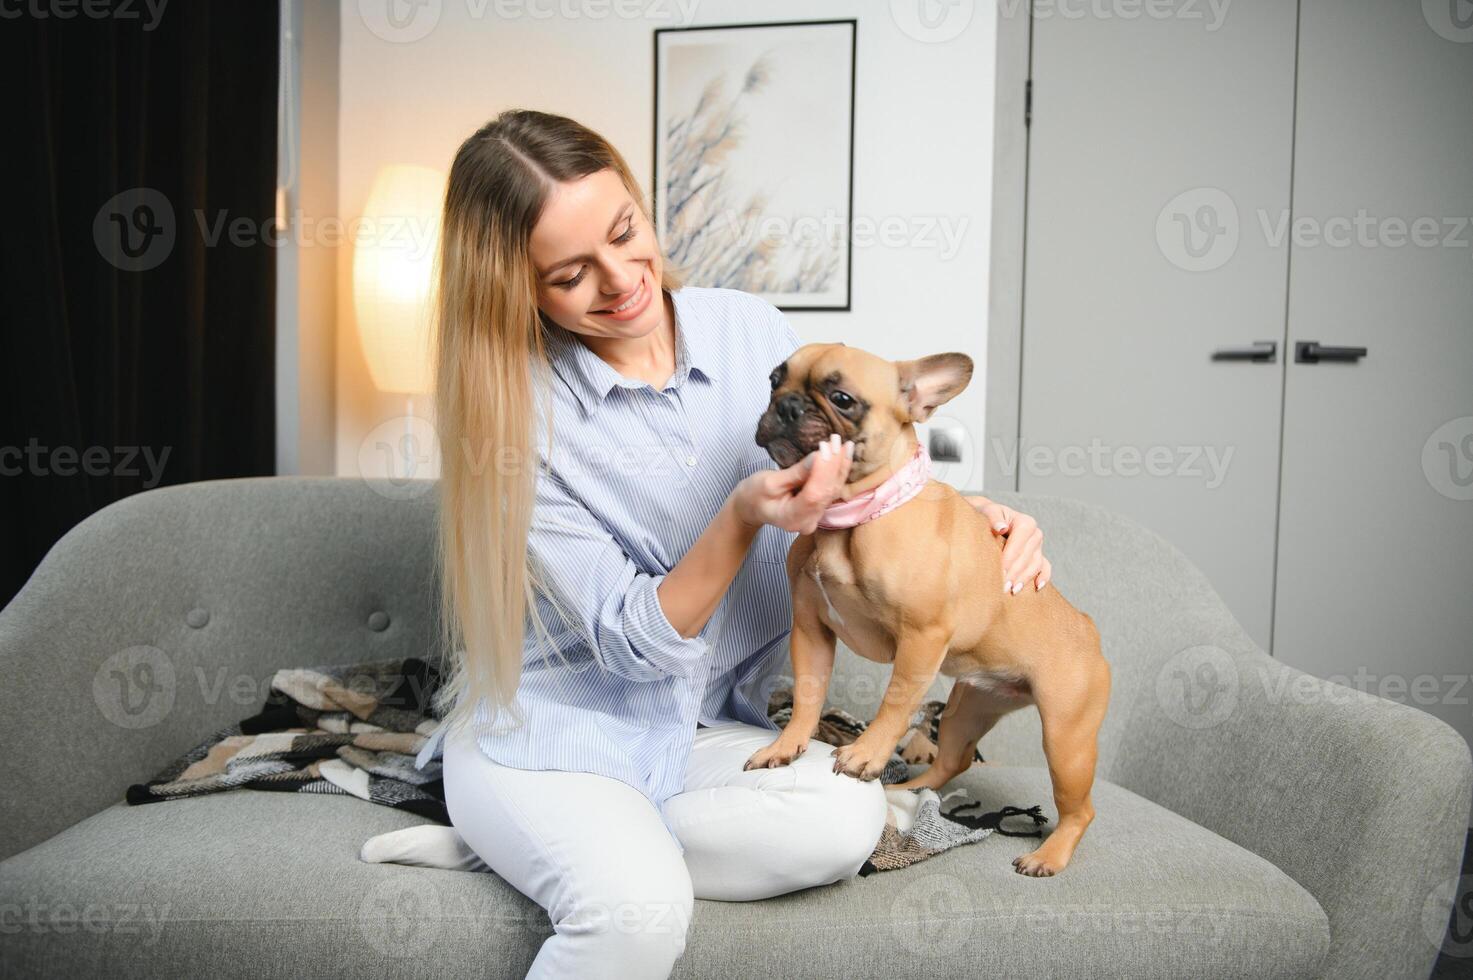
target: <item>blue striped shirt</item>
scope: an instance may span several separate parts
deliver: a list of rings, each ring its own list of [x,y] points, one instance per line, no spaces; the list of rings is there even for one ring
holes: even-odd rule
[[[663,614],[656,591],[668,571],[685,555],[743,477],[775,465],[754,440],[755,426],[769,399],[768,375],[802,343],[781,311],[760,297],[729,289],[686,286],[672,293],[676,327],[676,368],[663,389],[621,375],[561,327],[549,330],[554,434],[549,455],[545,421],[538,415],[539,468],[529,547],[582,617],[596,649],[562,628],[552,606],[539,596],[539,609],[563,657],[541,647],[528,619],[518,702],[527,724],[517,728],[504,711],[496,720],[497,731],[479,736],[480,748],[495,761],[518,768],[596,772],[623,780],[659,805],[681,790],[696,725],[739,721],[777,731],[764,710],[776,677],[786,670],[792,607],[784,560],[795,533],[763,525],[734,580],[705,626],[692,638],[681,637]],[[438,730],[417,758],[417,766],[438,754]],[[481,701],[476,718],[487,721],[487,702]]]

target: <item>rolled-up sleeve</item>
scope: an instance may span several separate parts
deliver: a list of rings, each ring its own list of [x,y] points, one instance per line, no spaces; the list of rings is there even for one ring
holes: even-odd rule
[[[602,524],[553,471],[540,467],[536,483],[536,505],[527,543],[531,553],[594,641],[593,658],[612,673],[637,681],[655,681],[671,676],[690,677],[710,647],[711,637],[725,613],[726,597],[696,637],[683,637],[666,618],[656,591],[666,575],[643,572]]]

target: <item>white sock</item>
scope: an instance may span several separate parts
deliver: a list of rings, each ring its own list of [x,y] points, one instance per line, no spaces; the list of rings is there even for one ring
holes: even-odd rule
[[[424,824],[378,835],[366,841],[360,851],[360,860],[370,863],[396,863],[405,865],[462,871],[489,871],[488,866],[464,841],[453,827],[431,824]]]

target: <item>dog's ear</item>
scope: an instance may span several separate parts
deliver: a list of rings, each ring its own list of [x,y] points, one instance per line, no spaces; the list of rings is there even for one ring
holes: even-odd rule
[[[973,360],[963,353],[949,352],[896,363],[901,405],[909,415],[911,422],[925,422],[936,408],[952,399],[969,384],[973,371]]]

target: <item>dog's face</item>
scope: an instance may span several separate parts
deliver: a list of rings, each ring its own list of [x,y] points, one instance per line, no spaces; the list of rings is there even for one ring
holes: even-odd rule
[[[915,422],[925,422],[935,409],[963,390],[970,381],[974,364],[968,355],[953,352],[932,355],[915,360],[893,362],[840,343],[803,345],[770,373],[771,400],[757,426],[756,441],[781,468],[795,464],[836,431],[842,440],[853,440],[856,448],[848,480],[852,483],[885,466],[904,464],[904,459],[892,459],[901,433]]]

